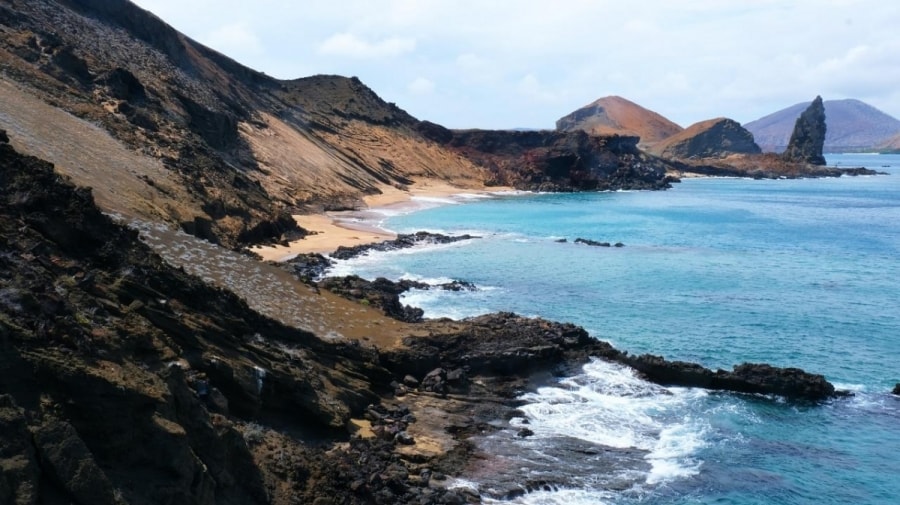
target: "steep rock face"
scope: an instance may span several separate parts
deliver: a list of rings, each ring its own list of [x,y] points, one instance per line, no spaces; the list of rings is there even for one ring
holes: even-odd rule
[[[666,163],[637,149],[638,138],[614,135],[598,136],[581,131],[566,132],[552,131],[509,131],[465,130],[451,131],[429,123],[424,123],[419,127],[423,134],[436,141],[440,141],[478,164],[486,167],[491,175],[491,183],[512,186],[524,190],[562,191],[624,189],[661,189],[669,186],[670,180],[666,178]]]
[[[352,414],[379,400],[370,385],[388,380],[373,351],[349,344],[327,343],[305,332],[283,326],[256,314],[233,294],[211,287],[165,264],[137,239],[136,233],[114,224],[95,207],[89,190],[70,187],[43,161],[17,154],[10,145],[0,143],[0,314],[0,390],[9,396],[0,396],[0,461],[5,462],[0,494],[28,504],[29,500],[86,503],[268,503],[274,500],[275,482],[269,488],[242,430],[252,422],[278,423],[288,420],[295,430],[321,434],[341,430]],[[30,445],[8,438],[27,429]],[[298,492],[308,484],[299,473]]]
[[[599,135],[610,135],[639,136],[641,145],[651,145],[681,131],[681,127],[659,114],[618,96],[609,96],[597,100],[559,119],[555,124],[558,131],[575,131],[580,130]]]
[[[761,153],[761,149],[754,141],[752,134],[735,121],[727,118],[718,118],[696,123],[684,130],[658,143],[651,148],[650,152],[666,158],[688,159],[693,158],[723,158],[733,154],[754,154]]]
[[[363,195],[378,193],[383,186],[405,186],[415,177],[441,178],[463,185],[480,185],[485,171],[424,139],[414,128],[416,120],[394,105],[386,103],[356,78],[321,76],[282,82],[247,68],[177,32],[161,20],[130,2],[97,0],[12,2],[0,0],[0,62],[6,70],[0,81],[0,100],[9,105],[0,119],[0,127],[10,131],[17,149],[49,160],[79,185],[93,187],[98,201],[106,210],[141,219],[162,219],[200,237],[234,247],[252,241],[279,239],[298,232],[289,214],[303,211],[360,206]]]
[[[788,145],[782,156],[785,160],[791,162],[808,163],[814,165],[825,165],[826,161],[823,155],[823,149],[826,132],[826,121],[824,105],[821,97],[817,96],[810,105],[797,120]]]
[[[900,120],[864,102],[854,99],[824,100],[827,129],[824,147],[825,152],[850,152],[876,149],[892,136],[900,134]],[[788,143],[797,118],[809,106],[809,102],[796,104],[745,124],[745,128],[751,131],[758,144],[767,152],[783,152]]]

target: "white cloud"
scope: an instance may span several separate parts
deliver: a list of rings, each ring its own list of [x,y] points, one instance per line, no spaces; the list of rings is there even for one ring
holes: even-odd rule
[[[517,87],[520,94],[531,101],[546,102],[556,102],[558,98],[558,94],[551,91],[542,85],[537,77],[532,73],[528,73],[518,82]]]
[[[412,93],[418,95],[427,95],[433,93],[435,88],[435,83],[427,78],[422,77],[418,77],[408,85],[408,90]]]
[[[900,47],[895,21],[900,18],[900,3],[877,0],[753,0],[736,1],[706,0],[619,2],[611,0],[557,0],[550,9],[546,0],[341,0],[259,0],[135,0],[181,30],[252,67],[285,79],[318,73],[356,75],[386,100],[394,101],[413,115],[452,127],[552,126],[553,120],[601,96],[619,94],[684,125],[721,115],[745,122],[822,93],[823,98],[858,98],[900,117]]]
[[[202,43],[230,56],[235,57],[259,55],[263,52],[263,46],[256,34],[244,23],[241,22],[224,25],[217,28],[200,39]]]
[[[361,58],[380,58],[397,56],[414,51],[416,46],[416,39],[396,37],[391,37],[375,42],[369,42],[351,33],[340,33],[332,35],[319,46],[319,52],[323,54]]]

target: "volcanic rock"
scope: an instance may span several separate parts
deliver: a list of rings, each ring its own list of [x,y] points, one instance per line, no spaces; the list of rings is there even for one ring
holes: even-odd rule
[[[733,154],[756,154],[761,152],[760,148],[754,141],[752,134],[735,121],[727,118],[718,118],[696,123],[686,129],[667,138],[653,146],[650,151],[665,158],[723,158]]]
[[[565,192],[628,189],[666,189],[673,180],[665,173],[670,166],[664,161],[649,155],[638,149],[639,136],[609,135],[599,136],[580,131],[517,131],[455,130],[446,145],[479,165],[488,167],[490,174],[489,183],[510,186],[524,190]]]
[[[364,254],[370,251],[389,251],[408,248],[424,244],[447,244],[471,239],[480,238],[467,234],[455,236],[449,236],[438,233],[420,231],[413,234],[399,234],[396,239],[369,244],[363,244],[356,246],[340,246],[334,252],[330,254],[331,258],[342,260],[350,259]]]
[[[821,96],[817,96],[810,105],[800,116],[797,120],[788,145],[782,156],[786,161],[802,163],[808,163],[814,165],[825,165],[826,161],[823,155],[826,130],[826,121],[824,105]]]
[[[747,363],[737,366],[730,372],[721,369],[714,372],[697,364],[678,361],[668,361],[661,357],[651,355],[631,356],[626,353],[613,358],[642,373],[648,380],[663,385],[672,385],[724,390],[745,393],[772,394],[800,400],[821,401],[836,396],[834,387],[821,375],[808,373],[798,368],[779,368],[764,364],[753,364]]]
[[[886,148],[890,137],[900,135],[900,120],[864,102],[854,99],[824,100],[827,128],[824,146],[825,152],[868,152]],[[765,152],[781,153],[786,148],[797,118],[811,103],[806,102],[796,104],[745,124],[745,128],[752,132],[756,141]]]
[[[596,135],[613,135],[638,136],[642,145],[653,144],[678,133],[683,130],[680,126],[658,114],[619,96],[608,96],[597,100],[559,119],[555,124],[558,131],[572,131],[581,130]]]

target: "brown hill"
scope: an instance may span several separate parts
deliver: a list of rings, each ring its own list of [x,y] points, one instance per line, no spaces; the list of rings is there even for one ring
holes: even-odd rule
[[[557,130],[564,131],[582,130],[591,133],[601,135],[615,134],[640,137],[641,146],[651,145],[681,131],[682,127],[660,115],[628,100],[618,96],[608,96],[597,100],[559,119],[556,124]]]
[[[0,0],[0,104],[0,127],[7,130],[16,149],[48,159],[77,184],[92,187],[98,202],[106,209],[130,219],[163,220],[203,238],[235,247],[275,238],[301,235],[290,214],[361,207],[363,196],[407,188],[417,180],[437,178],[459,187],[479,187],[496,177],[467,150],[443,145],[421,135],[418,121],[393,104],[386,103],[356,78],[320,76],[282,82],[243,66],[177,32],[155,16],[124,0],[16,1]],[[503,179],[516,183],[514,176]]]
[[[91,186],[101,205],[126,217],[168,221],[205,238],[233,245],[279,235],[293,226],[289,213],[361,205],[361,196],[378,193],[381,187],[407,185],[416,177],[438,177],[463,186],[480,185],[485,172],[467,160],[434,145],[413,130],[416,120],[395,106],[384,102],[355,78],[324,76],[282,82],[248,69],[182,35],[151,14],[126,1],[76,0],[69,2],[0,2],[0,59],[6,71],[0,82],[0,99],[4,105],[0,121],[18,149],[44,157],[80,185]]]
[[[885,141],[877,147],[878,152],[891,153],[900,153],[900,134],[899,134],[892,137]]]
[[[754,142],[752,134],[735,121],[727,118],[717,118],[696,123],[684,130],[656,144],[649,151],[665,158],[687,159],[692,158],[722,158],[735,154],[752,154],[761,152],[760,147]]]

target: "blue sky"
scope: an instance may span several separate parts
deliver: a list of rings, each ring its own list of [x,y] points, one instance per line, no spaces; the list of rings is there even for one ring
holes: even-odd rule
[[[136,0],[137,4],[151,11],[187,35],[251,67],[284,80],[321,73],[357,76],[383,98],[417,116],[454,128],[552,128],[557,118],[606,95],[621,95],[686,127],[697,121],[724,115],[743,123],[821,94],[824,99],[857,98],[900,118],[900,2],[881,0],[688,0],[670,1],[542,0],[370,0]]]

